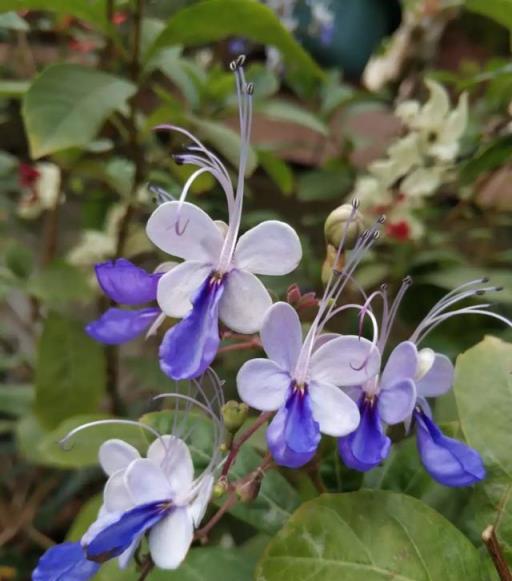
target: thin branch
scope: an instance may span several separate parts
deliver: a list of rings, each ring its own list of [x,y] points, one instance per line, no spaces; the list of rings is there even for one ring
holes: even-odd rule
[[[236,458],[241,447],[271,416],[273,412],[264,412],[258,417],[252,425],[233,442],[230,452],[223,466],[221,478],[226,478],[231,467]]]
[[[502,548],[497,538],[494,525],[488,525],[482,533],[481,537],[493,561],[496,570],[499,576],[501,581],[512,581],[512,574],[505,559]]]
[[[140,575],[138,581],[144,581],[148,576],[155,566],[154,563],[149,555],[146,562],[143,566],[140,572]]]
[[[236,491],[232,490],[229,494],[227,499],[223,504],[208,522],[202,528],[197,530],[194,536],[194,540],[200,540],[204,541],[207,537],[210,532],[213,528],[221,519],[227,511],[228,511],[237,503],[238,499]]]

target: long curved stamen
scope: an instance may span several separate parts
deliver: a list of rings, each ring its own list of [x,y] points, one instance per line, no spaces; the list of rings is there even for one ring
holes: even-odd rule
[[[235,198],[234,210],[230,217],[228,231],[226,235],[224,244],[219,261],[219,271],[224,272],[228,270],[234,252],[241,223],[242,210],[243,206],[244,186],[246,169],[250,148],[250,139],[252,123],[252,101],[253,85],[246,82],[243,67],[245,57],[241,56],[236,60],[231,63],[230,68],[234,72],[236,83],[238,100],[240,123],[240,152],[238,174]]]
[[[163,436],[157,430],[149,425],[134,420],[112,419],[105,419],[86,423],[73,429],[60,440],[59,441],[59,445],[64,449],[70,450],[73,446],[67,446],[68,442],[78,433],[87,429],[97,427],[103,425],[129,425],[144,429],[150,432],[159,439]]]
[[[160,187],[154,184],[148,184],[147,189],[155,196],[155,200],[158,206],[166,202],[175,200],[174,196]]]
[[[332,314],[336,309],[336,302],[365,254],[377,240],[380,228],[386,218],[382,215],[368,231],[364,232],[359,236],[343,270],[334,272],[329,281],[319,305],[319,310],[304,340],[297,362],[294,375],[298,383],[304,383],[307,378],[309,363],[314,347],[315,341],[326,322],[332,318]],[[354,219],[358,201],[354,201],[350,219]],[[339,257],[347,236],[344,235],[338,249]],[[345,233],[349,228],[351,222],[347,222]]]
[[[402,281],[402,283],[390,307],[388,308],[387,299],[385,305],[386,307],[383,313],[382,326],[382,332],[379,341],[379,349],[382,353],[383,351],[388,339],[399,308],[406,293],[412,284],[412,279],[410,276],[406,276]]]

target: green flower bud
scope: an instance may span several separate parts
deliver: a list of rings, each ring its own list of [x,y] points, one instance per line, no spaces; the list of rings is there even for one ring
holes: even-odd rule
[[[243,424],[247,417],[249,409],[245,403],[238,402],[234,400],[227,401],[222,408],[222,414],[226,430],[231,433],[235,433]]]
[[[351,220],[352,214],[354,210],[352,204],[343,204],[331,212],[325,221],[324,230],[326,241],[337,249],[343,239],[345,230],[348,223],[348,231],[345,240],[346,247],[350,248],[364,229],[364,223],[362,215],[357,210]]]
[[[227,492],[228,488],[228,484],[225,478],[221,478],[215,483],[213,488],[212,495],[215,498],[219,498],[221,497]]]

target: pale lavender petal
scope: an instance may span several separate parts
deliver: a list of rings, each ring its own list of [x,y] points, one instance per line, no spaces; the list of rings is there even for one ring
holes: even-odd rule
[[[195,498],[189,506],[189,510],[194,524],[197,528],[202,520],[206,512],[212,493],[213,487],[215,480],[214,476],[212,474],[208,474],[203,477]]]
[[[223,235],[213,220],[202,210],[193,204],[186,202],[171,201],[161,204],[152,214],[147,223],[146,231],[149,238],[155,245],[168,254],[187,260],[195,260],[205,263],[216,264],[220,255],[224,240]]]
[[[416,401],[416,388],[413,379],[403,379],[389,385],[387,389],[380,392],[378,400],[378,406],[380,415],[383,421],[391,425],[396,424],[403,421],[410,416],[413,411]]]
[[[271,220],[262,223],[248,231],[240,237],[235,250],[234,263],[237,268],[257,274],[270,275],[284,275],[294,270],[298,265],[302,256],[302,250],[299,238],[295,230],[288,225],[279,221]]]
[[[300,321],[296,310],[290,304],[283,302],[278,302],[271,307],[264,319],[260,334],[263,347],[268,357],[286,371],[293,372],[302,346],[302,331]]]
[[[106,474],[110,476],[122,469],[127,468],[130,463],[135,459],[140,458],[140,454],[136,448],[124,441],[119,439],[111,439],[104,442],[100,447],[98,454],[99,463]]]
[[[204,282],[193,299],[193,309],[184,319],[169,330],[164,337],[159,350],[161,368],[167,376],[175,380],[195,378],[203,373],[212,362],[216,354],[220,341],[218,321],[219,304],[224,291],[224,283],[208,278]]]
[[[416,374],[418,359],[417,350],[415,344],[409,341],[404,341],[397,346],[392,352],[389,357],[381,377],[380,386],[383,391],[391,385],[402,379],[414,379]]]
[[[220,308],[219,315],[222,322],[230,329],[236,332],[246,334],[255,333],[260,330],[265,316],[272,304],[271,298],[267,290],[260,280],[251,273],[235,269],[227,274],[225,278],[225,292],[220,301]]]
[[[171,500],[172,491],[170,485],[162,469],[149,459],[138,459],[131,463],[125,473],[125,483],[134,503],[138,505],[159,501]]]
[[[114,261],[110,261],[98,264],[95,267],[96,276],[99,284],[105,294],[117,303],[127,305],[140,305],[155,300],[158,282],[161,276],[159,273],[150,274],[143,269],[136,266],[126,259],[121,258]]]
[[[178,502],[189,493],[192,487],[194,473],[194,468],[190,452],[188,447],[184,441],[172,435],[164,435],[153,442],[150,446],[147,453],[147,458],[159,466],[169,482],[172,500]]]
[[[310,366],[311,378],[316,381],[323,383],[324,382],[339,386],[361,385],[378,373],[380,368],[380,354],[377,348],[367,339],[354,336],[341,336],[329,341],[312,354]]]
[[[356,429],[360,420],[359,410],[357,404],[345,393],[339,388],[326,382],[311,381],[308,387],[310,395],[314,419],[319,425],[320,431],[325,434],[335,437],[345,436]]]
[[[212,269],[211,265],[195,261],[187,261],[178,265],[168,272],[163,275],[158,285],[157,296],[158,305],[167,316],[174,318],[181,318],[187,315],[192,308],[192,299],[204,281],[208,278],[211,273]]]
[[[88,335],[95,340],[102,343],[110,345],[118,345],[130,341],[145,332],[162,312],[157,308],[148,308],[136,310],[127,310],[115,308],[110,308],[98,319],[88,324],[85,328]]]
[[[421,412],[415,412],[415,416],[417,427],[417,445],[421,460],[425,468],[432,478],[444,485],[452,487],[458,487],[469,486],[482,480],[485,476],[485,469],[481,458],[477,451],[471,448],[462,442],[444,436],[438,426],[427,416]]]
[[[187,507],[181,508],[178,507],[173,509],[167,516],[152,528],[149,535],[149,548],[151,556],[157,568],[170,570],[175,569],[182,563],[186,556],[192,542],[194,530],[192,517]]]
[[[427,397],[436,397],[444,394],[449,391],[453,383],[454,371],[453,365],[447,357],[441,354],[436,354],[433,365],[429,371],[425,374],[423,378],[416,382],[418,394]]]
[[[367,471],[377,466],[388,456],[391,444],[391,440],[384,433],[380,419],[376,402],[371,402],[363,396],[360,401],[359,405],[361,417],[360,423],[356,430],[350,434],[338,440],[338,450],[341,457],[347,467],[361,471]]]
[[[250,360],[243,364],[237,375],[237,385],[240,398],[247,404],[255,409],[262,411],[274,411],[281,407],[285,402],[291,381],[291,376],[274,362],[268,359],[259,358]]]
[[[133,508],[134,503],[126,485],[125,478],[125,469],[121,469],[110,476],[105,485],[103,495],[104,507],[109,512],[123,512]]]

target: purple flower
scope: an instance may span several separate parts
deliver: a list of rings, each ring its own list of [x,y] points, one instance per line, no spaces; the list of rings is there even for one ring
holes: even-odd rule
[[[243,365],[237,376],[238,391],[242,400],[252,407],[264,411],[278,410],[267,431],[267,441],[275,461],[282,466],[295,467],[303,465],[315,454],[322,433],[336,437],[344,436],[356,429],[360,419],[358,407],[340,387],[364,383],[377,373],[381,357],[368,340],[355,336],[344,336],[330,335],[325,341],[317,341],[314,331],[309,333],[303,342],[301,326],[297,313],[289,304],[281,302],[274,304],[266,316],[260,333],[262,344],[269,359],[253,359]]]
[[[94,561],[88,560],[84,550],[79,542],[66,542],[52,547],[42,556],[32,574],[32,581],[86,581],[94,576],[99,569],[100,565]]]
[[[122,258],[115,260],[97,264],[95,268],[96,276],[99,284],[106,296],[118,303],[131,306],[144,304],[156,300],[158,282],[163,274],[159,273],[151,274],[136,266],[128,260]],[[130,341],[144,332],[155,322],[161,313],[161,309],[154,307],[147,307],[134,310],[128,310],[116,308],[110,308],[98,319],[86,325],[86,332],[95,340],[105,344],[115,345]]]
[[[143,537],[147,535],[149,552],[156,566],[163,569],[175,569],[182,563],[192,543],[194,532],[203,518],[211,495],[214,479],[213,473],[218,466],[220,457],[219,449],[224,436],[224,429],[220,411],[224,402],[220,382],[214,373],[209,374],[213,394],[207,395],[207,384],[199,387],[200,400],[184,394],[163,394],[174,399],[179,406],[179,400],[184,400],[190,413],[196,408],[206,414],[212,421],[212,455],[208,466],[196,477],[190,451],[185,441],[176,433],[189,432],[190,420],[185,412],[182,422],[174,422],[173,429],[176,434],[162,435],[149,425],[127,420],[100,420],[80,426],[68,434],[61,443],[66,442],[79,431],[103,424],[131,424],[150,432],[156,438],[148,448],[146,458],[142,458],[138,450],[122,440],[112,439],[103,443],[99,451],[99,462],[108,477],[103,494],[103,502],[96,519],[78,543],[65,543],[51,548],[41,558],[33,574],[33,581],[85,581],[96,573],[100,564],[117,557],[120,568],[125,568],[132,558]]]
[[[347,436],[339,439],[338,446],[340,456],[348,467],[362,471],[368,471],[382,462],[388,455],[391,443],[389,438],[384,434],[383,421],[387,424],[396,424],[403,421],[412,413],[416,400],[416,389],[414,381],[417,364],[417,351],[415,345],[410,342],[403,342],[396,347],[390,356],[381,377],[376,376],[367,381],[363,386],[351,388],[352,395],[357,399],[361,415],[361,421],[356,430]]]
[[[301,244],[295,231],[285,223],[273,220],[263,222],[239,237],[243,200],[244,178],[248,156],[252,113],[252,87],[245,82],[243,68],[236,63],[233,67],[236,76],[241,124],[241,146],[237,187],[232,184],[228,171],[216,156],[186,130],[172,126],[158,127],[176,131],[188,137],[193,143],[188,152],[176,157],[180,163],[199,166],[185,185],[179,201],[165,201],[153,212],[147,224],[147,233],[152,242],[163,251],[184,261],[163,276],[158,285],[157,296],[158,303],[163,312],[170,317],[183,319],[165,336],[160,352],[161,368],[168,376],[176,380],[197,377],[212,363],[220,341],[219,320],[235,332],[248,334],[257,332],[272,301],[265,287],[255,275],[281,275],[289,273],[297,267],[302,255]],[[203,210],[184,200],[194,179],[204,173],[209,173],[215,177],[226,195],[229,219],[228,225],[213,221]]]

